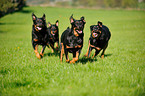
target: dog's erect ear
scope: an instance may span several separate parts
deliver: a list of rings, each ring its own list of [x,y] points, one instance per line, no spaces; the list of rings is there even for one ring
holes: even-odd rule
[[[70,23],[73,23],[74,22],[73,13],[70,18]]]
[[[45,15],[44,13],[42,17],[43,19],[44,21],[45,19]]]
[[[91,32],[92,32],[94,25],[91,25],[90,28]]]
[[[98,21],[99,28],[100,27],[102,27],[102,22]]]
[[[57,27],[59,23],[58,19],[55,24],[56,24]]]
[[[37,18],[33,12],[32,14],[32,19],[34,20],[38,19]]]
[[[49,22],[48,21],[48,26],[51,27],[51,23]]]
[[[87,22],[84,20],[84,17],[83,15],[80,19],[85,23]]]

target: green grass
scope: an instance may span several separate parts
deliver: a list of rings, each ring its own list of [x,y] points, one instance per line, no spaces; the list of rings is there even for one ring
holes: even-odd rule
[[[109,10],[101,9],[97,10],[89,9],[77,9],[63,8],[41,7],[26,7],[21,11],[7,15],[0,19],[0,84],[0,96],[11,95],[9,96],[17,95],[15,96],[24,95],[30,95],[59,96],[123,96],[145,96],[145,11],[127,10]],[[51,53],[51,51],[46,48],[44,56],[41,60],[37,59],[33,50],[31,43],[32,17],[31,18],[32,11],[39,17],[45,13],[47,22],[49,21],[53,24],[58,19],[60,23],[59,24],[60,34],[70,25],[69,18],[73,13],[75,18],[79,20],[81,16],[85,16],[86,23],[84,31],[84,46],[81,53],[79,60],[76,64],[71,64],[65,63],[65,59],[61,64],[58,55]],[[109,26],[112,36],[110,40],[109,45],[106,51],[106,55],[103,61],[100,57],[100,53],[95,59],[88,59],[83,57],[87,50],[88,45],[88,41],[90,34],[89,25],[96,24],[98,20],[102,21],[104,25]],[[71,53],[70,55],[71,59],[72,59]]]

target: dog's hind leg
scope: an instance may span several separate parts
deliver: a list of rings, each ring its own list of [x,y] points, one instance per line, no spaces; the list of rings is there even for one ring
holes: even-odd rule
[[[89,47],[88,57],[90,58],[90,55],[92,51],[92,49],[93,48]]]
[[[104,59],[104,54],[106,49],[108,45],[108,43],[104,46],[101,56],[101,58]]]

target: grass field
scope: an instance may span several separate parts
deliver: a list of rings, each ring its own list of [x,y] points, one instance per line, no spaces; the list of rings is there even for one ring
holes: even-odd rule
[[[11,14],[7,15],[0,19],[0,84],[0,96],[5,96],[9,95],[12,96],[27,95],[62,96],[145,96],[145,11],[129,10],[110,10],[100,9],[96,10],[92,9],[79,9],[63,8],[41,7],[26,7],[21,11]],[[76,64],[71,64],[65,63],[65,58],[61,64],[59,59],[58,54],[54,54],[46,48],[44,56],[41,60],[37,59],[33,50],[31,43],[32,17],[30,16],[33,12],[39,17],[45,13],[47,22],[49,21],[53,24],[58,19],[60,23],[59,24],[60,34],[70,25],[69,18],[73,13],[75,18],[79,20],[81,16],[85,16],[86,23],[84,31],[84,46],[81,53],[79,60]],[[112,36],[110,40],[108,48],[107,48],[105,57],[103,60],[100,58],[100,54],[94,59],[88,59],[83,57],[87,50],[88,45],[88,41],[90,34],[89,25],[96,24],[98,20],[102,21],[104,25],[109,26]],[[70,53],[71,60],[72,57]]]

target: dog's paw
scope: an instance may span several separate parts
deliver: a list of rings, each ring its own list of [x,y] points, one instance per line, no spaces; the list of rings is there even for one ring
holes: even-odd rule
[[[74,65],[75,61],[75,60],[71,60],[69,63],[71,64],[72,62]]]
[[[67,63],[71,62],[69,61],[71,60],[66,60]]]
[[[101,58],[104,59],[104,55],[101,55]]]
[[[43,57],[43,55],[44,54],[40,53],[40,56]]]
[[[37,53],[36,56],[38,59],[41,59],[41,57],[39,53]]]

